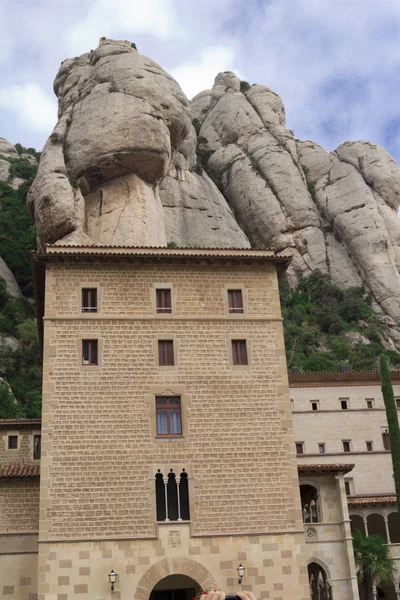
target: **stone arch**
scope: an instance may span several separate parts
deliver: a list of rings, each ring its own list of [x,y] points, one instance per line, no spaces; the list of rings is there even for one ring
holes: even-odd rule
[[[327,576],[327,579],[330,580],[330,572],[329,568],[325,562],[324,562],[320,559],[315,557],[311,557],[307,562],[307,566],[308,566],[312,563],[315,563],[321,567],[325,572]]]
[[[331,600],[332,594],[329,571],[326,565],[319,559],[312,558],[308,561],[307,565],[310,593],[312,600]]]
[[[170,575],[185,575],[195,580],[203,589],[210,588],[217,589],[217,584],[214,578],[211,574],[204,566],[197,562],[186,557],[175,557],[173,558],[166,558],[157,562],[147,570],[139,580],[134,597],[135,600],[149,600],[150,595],[155,585],[162,579]]]

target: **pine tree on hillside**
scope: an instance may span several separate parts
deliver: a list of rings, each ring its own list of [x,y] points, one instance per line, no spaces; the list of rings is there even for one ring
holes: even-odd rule
[[[399,518],[400,516],[400,431],[396,404],[389,370],[388,361],[385,355],[381,355],[380,360],[381,382],[381,386],[387,417],[390,443],[392,459],[395,487],[397,498],[397,510]]]

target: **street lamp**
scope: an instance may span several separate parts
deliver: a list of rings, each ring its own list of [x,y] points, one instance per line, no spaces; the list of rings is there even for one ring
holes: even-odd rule
[[[111,591],[114,591],[114,585],[116,581],[117,575],[113,569],[112,569],[108,575],[111,585]]]
[[[238,578],[238,583],[240,584],[242,583],[242,579],[244,575],[245,571],[245,567],[243,567],[240,563],[238,567],[237,566]]]

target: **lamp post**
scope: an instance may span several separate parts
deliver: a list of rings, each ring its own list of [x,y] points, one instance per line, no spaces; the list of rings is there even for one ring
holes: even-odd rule
[[[114,585],[116,581],[117,575],[113,569],[112,569],[108,575],[111,585],[111,590],[113,593],[114,589]]]
[[[240,584],[242,583],[242,579],[244,575],[245,571],[245,567],[243,567],[240,563],[238,567],[237,566],[238,578],[238,583]]]

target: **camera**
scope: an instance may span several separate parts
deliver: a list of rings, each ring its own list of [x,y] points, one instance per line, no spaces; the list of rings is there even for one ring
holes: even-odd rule
[[[225,598],[225,600],[242,600],[238,597],[240,596],[234,595],[226,595]]]

